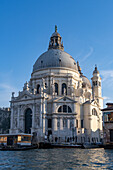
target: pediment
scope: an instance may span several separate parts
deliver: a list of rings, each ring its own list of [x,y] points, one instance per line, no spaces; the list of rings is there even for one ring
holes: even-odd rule
[[[91,104],[98,106],[99,106],[99,105],[96,100],[93,100]]]
[[[26,91],[22,91],[24,92],[19,92],[19,97],[18,95],[17,100],[28,100],[33,99],[33,96],[30,92]]]
[[[97,106],[99,106],[98,102],[96,100],[92,100],[92,101],[89,100],[84,103],[85,104],[89,104]]]

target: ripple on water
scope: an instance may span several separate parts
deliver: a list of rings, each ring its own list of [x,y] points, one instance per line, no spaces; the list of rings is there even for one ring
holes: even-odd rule
[[[113,155],[113,150],[95,149],[84,149],[86,150],[80,149],[35,149],[37,150],[25,151],[8,151],[6,152],[0,151],[0,170],[2,169],[6,169],[10,170],[14,169],[15,170],[19,169],[23,170],[25,169],[29,170],[34,169],[59,169],[85,169],[113,169],[113,159],[112,161]]]

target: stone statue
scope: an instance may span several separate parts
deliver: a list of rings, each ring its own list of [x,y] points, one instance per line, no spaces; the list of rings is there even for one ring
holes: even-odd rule
[[[12,98],[14,98],[14,96],[15,92],[12,92]]]
[[[65,97],[66,94],[66,88],[64,88],[64,92],[63,93]]]

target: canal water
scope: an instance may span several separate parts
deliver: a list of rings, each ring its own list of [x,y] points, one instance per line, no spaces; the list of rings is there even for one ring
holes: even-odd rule
[[[83,169],[81,170],[90,169],[113,169],[113,150],[105,150],[101,148],[99,149],[75,149],[69,148],[71,149],[40,149],[24,151],[0,151],[0,170],[19,170],[17,169],[26,170],[35,170],[48,169],[52,170],[75,169]]]

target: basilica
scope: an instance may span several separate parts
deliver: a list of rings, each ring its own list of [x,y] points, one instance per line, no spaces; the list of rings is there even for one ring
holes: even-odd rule
[[[71,55],[64,51],[64,48],[61,35],[57,31],[57,26],[55,26],[55,31],[50,38],[48,50],[39,56],[33,66],[33,70],[31,76],[30,81],[25,83],[22,91],[19,92],[18,96],[15,96],[13,91],[10,103],[11,103],[11,115],[10,134],[32,134],[36,131],[37,137],[40,141],[46,140],[52,140],[52,142],[66,142],[73,141],[77,143],[91,142],[100,142],[102,139],[102,114],[101,110],[103,107],[103,99],[101,93],[101,78],[96,65],[92,74],[91,83],[88,79],[82,72],[79,63],[75,61]]]

